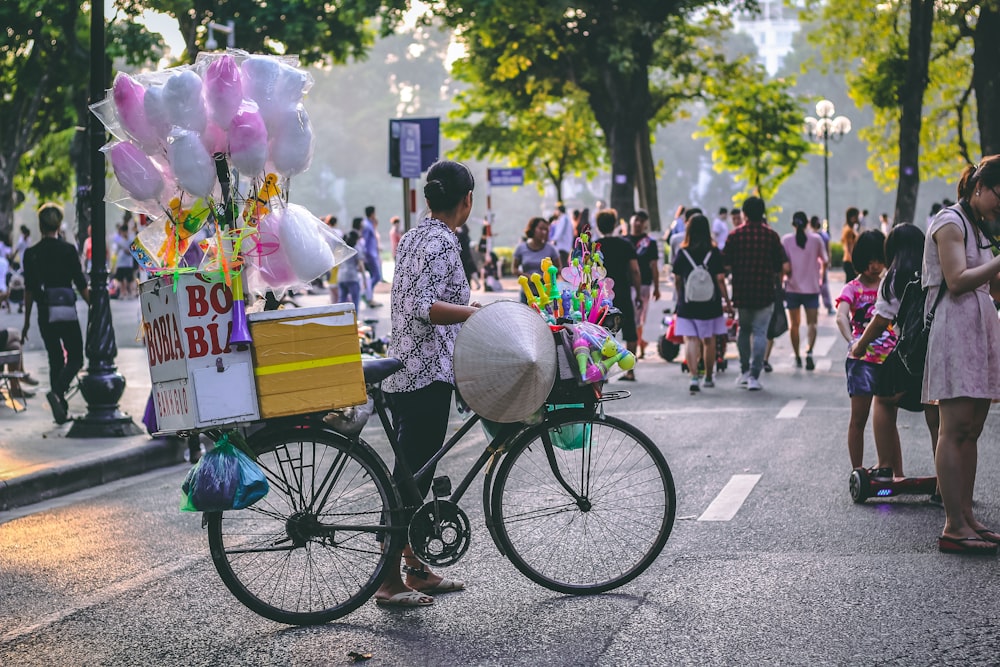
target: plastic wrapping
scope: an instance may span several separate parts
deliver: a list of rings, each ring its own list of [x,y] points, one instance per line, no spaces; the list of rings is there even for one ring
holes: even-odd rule
[[[213,450],[205,454],[187,476],[182,484],[182,511],[222,511],[243,509],[255,503],[267,494],[269,487],[263,471],[248,455],[230,441],[231,434],[224,434]]]

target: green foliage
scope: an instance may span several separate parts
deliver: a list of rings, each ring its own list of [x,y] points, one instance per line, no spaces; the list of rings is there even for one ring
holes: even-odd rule
[[[769,201],[784,181],[793,173],[805,155],[815,148],[802,136],[802,111],[806,101],[789,93],[792,82],[783,80],[765,80],[763,69],[759,67],[743,76],[715,85],[717,96],[701,122],[702,132],[695,136],[707,138],[716,170],[734,172],[738,180],[745,184],[743,192],[734,197],[734,203],[740,202],[746,195],[756,194]]]
[[[47,135],[40,140],[38,144],[21,157],[21,162],[16,181],[16,187],[23,191],[29,190],[35,193],[39,201],[64,201],[68,199],[73,189],[74,170],[69,158],[69,147],[77,130],[72,127],[61,131]]]
[[[842,244],[838,242],[831,241],[829,245],[830,259],[830,266],[835,267],[841,267],[843,264],[843,260],[844,252]]]
[[[898,148],[900,104],[908,58],[909,1],[891,0],[877,4],[853,2],[849,0],[809,0],[806,17],[815,20],[809,39],[819,45],[827,63],[845,69],[851,97],[860,107],[869,105],[875,109],[874,123],[858,132],[868,146],[868,165],[880,187],[887,192],[895,188],[898,181]],[[962,40],[963,31],[958,24],[960,14],[973,10],[977,2],[966,5],[939,3],[936,7],[931,55],[921,128],[920,163],[921,180],[936,178],[955,180],[963,165],[972,158],[967,144],[976,137],[975,115],[969,107],[969,90],[971,83],[971,45]]]
[[[199,0],[118,0],[130,10],[152,9],[169,15],[177,19],[188,48],[188,60],[192,60],[207,38],[207,22],[212,21],[224,24],[229,20],[236,21],[236,46],[251,53],[298,54],[303,63],[343,62],[351,58],[362,58],[371,47],[378,29],[387,36],[401,19],[408,3],[404,0],[253,0],[216,0],[210,3]],[[371,20],[378,16],[383,20],[377,24]]]
[[[514,248],[512,247],[501,246],[493,248],[493,252],[497,255],[499,262],[499,276],[512,275],[513,267],[513,260]]]
[[[569,175],[591,179],[597,176],[599,169],[607,167],[607,150],[584,94],[570,84],[564,97],[558,101],[538,94],[527,108],[517,110],[503,90],[488,90],[486,86],[472,85],[456,97],[457,108],[449,113],[450,122],[443,125],[444,135],[458,142],[453,152],[459,159],[475,159],[525,168],[525,182],[536,184],[540,193],[547,182],[553,185],[561,201],[563,179]],[[458,81],[468,74],[467,62],[455,67],[453,73]]]

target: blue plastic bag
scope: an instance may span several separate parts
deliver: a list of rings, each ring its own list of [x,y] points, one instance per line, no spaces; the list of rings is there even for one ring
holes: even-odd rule
[[[182,497],[181,511],[222,511],[246,508],[264,497],[269,489],[265,474],[254,461],[230,441],[229,434],[225,434],[216,443],[214,449],[206,454],[189,473],[182,484]]]

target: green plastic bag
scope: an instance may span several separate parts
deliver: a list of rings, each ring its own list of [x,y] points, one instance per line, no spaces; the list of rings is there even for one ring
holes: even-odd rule
[[[589,446],[591,437],[591,423],[575,423],[549,429],[549,435],[554,447],[567,451],[574,451]],[[584,404],[561,404],[550,406],[550,410],[577,408],[583,408]]]

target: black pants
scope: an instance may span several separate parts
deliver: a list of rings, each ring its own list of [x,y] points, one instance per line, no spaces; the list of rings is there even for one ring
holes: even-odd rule
[[[392,415],[395,434],[400,446],[400,455],[411,474],[415,474],[440,448],[445,440],[451,405],[453,385],[438,381],[412,392],[385,393]],[[434,475],[432,470],[417,486],[422,498],[426,497]],[[397,461],[392,474],[398,485],[401,480],[399,461]]]
[[[68,321],[70,322],[39,323],[40,332],[48,355],[50,384],[53,392],[60,396],[64,396],[83,365],[83,342],[79,321]]]

